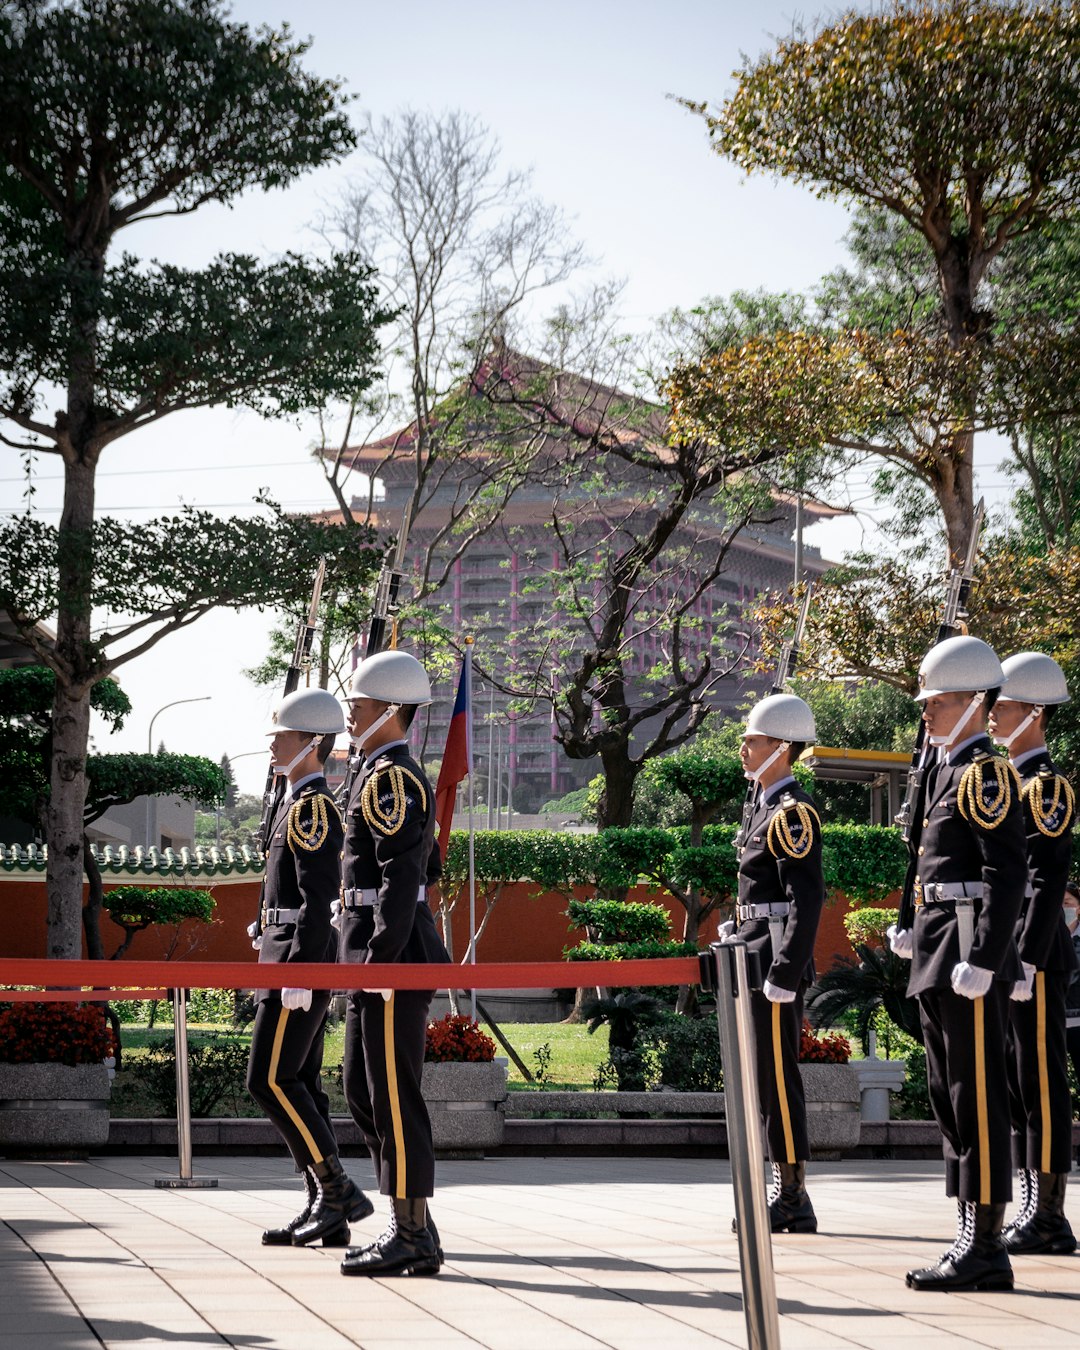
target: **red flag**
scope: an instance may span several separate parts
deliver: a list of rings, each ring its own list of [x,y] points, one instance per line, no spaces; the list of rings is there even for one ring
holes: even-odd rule
[[[458,785],[472,770],[472,734],[471,645],[467,645],[464,657],[454,706],[436,790],[436,815],[438,840],[441,854],[445,859]]]

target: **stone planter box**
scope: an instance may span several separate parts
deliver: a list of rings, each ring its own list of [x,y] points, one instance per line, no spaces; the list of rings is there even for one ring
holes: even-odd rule
[[[502,1144],[504,1135],[504,1105],[507,1094],[507,1068],[502,1062],[482,1063],[424,1063],[422,1089],[430,1114],[435,1148],[442,1153],[476,1157]]]
[[[803,1082],[807,1108],[807,1121],[811,1152],[818,1157],[839,1158],[843,1153],[858,1146],[860,1131],[860,1106],[861,1098],[858,1076],[850,1064],[801,1063],[799,1067]]]
[[[105,1064],[71,1066],[51,1063],[12,1064],[0,1063],[0,1152],[8,1156],[85,1157],[90,1150],[103,1147],[109,1139],[109,1071]]]

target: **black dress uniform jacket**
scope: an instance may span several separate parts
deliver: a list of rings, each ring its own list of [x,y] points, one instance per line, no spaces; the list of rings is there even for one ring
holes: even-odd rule
[[[955,903],[921,903],[927,887],[935,883],[982,882],[983,898],[973,900],[974,938],[967,960],[974,966],[994,971],[996,979],[1013,983],[1023,978],[1014,933],[1029,876],[1020,795],[1015,773],[1007,762],[995,754],[988,736],[981,736],[958,752],[956,763],[936,764],[926,774],[910,842],[915,858],[915,908],[912,967],[907,993],[912,997],[928,991],[951,989],[951,972],[962,959]]]
[[[259,955],[259,963],[333,961],[335,938],[331,925],[330,903],[338,894],[343,831],[341,816],[323,777],[305,783],[296,799],[287,796],[272,819],[266,852],[265,885],[259,923],[262,939]],[[282,924],[266,922],[266,914],[278,909],[298,911],[296,920]],[[268,990],[259,990],[256,996],[260,999],[267,997]]]
[[[387,962],[449,962],[450,958],[436,930],[429,904],[417,902],[419,888],[435,882],[441,874],[441,864],[435,838],[435,798],[424,774],[403,743],[383,751],[356,776],[346,807],[342,884],[345,889],[378,891],[374,906],[345,911],[338,959],[354,963]]]
[[[783,939],[778,952],[772,951],[768,918],[753,918],[740,922],[738,932],[750,951],[759,953],[762,976],[778,987],[794,991],[815,979],[813,953],[824,897],[820,820],[813,798],[793,781],[776,791],[760,794],[746,828],[739,864],[738,904],[790,904],[784,923]]]
[[[1070,785],[1056,770],[1045,747],[1023,761],[1018,770],[1021,779],[1023,812],[1032,895],[1023,904],[1018,927],[1017,940],[1021,960],[1039,970],[1070,972],[1078,968],[1072,940],[1062,914],[1062,904],[1072,858],[1072,830],[1074,823],[1074,799]]]

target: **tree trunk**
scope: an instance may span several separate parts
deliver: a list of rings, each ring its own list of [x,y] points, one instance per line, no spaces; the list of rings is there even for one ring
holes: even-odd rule
[[[94,678],[90,633],[93,556],[94,468],[68,446],[65,455],[65,488],[58,544],[59,597],[55,662],[56,677],[51,729],[50,797],[46,812],[47,829],[48,955],[54,959],[78,959],[81,955],[81,921],[84,855],[84,811],[86,795],[86,762],[90,715],[90,689]]]
[[[83,863],[88,884],[87,901],[82,912],[82,922],[85,941],[87,958],[91,960],[104,960],[104,952],[100,927],[100,917],[103,904],[103,886],[100,872],[89,839],[84,836]]]
[[[974,431],[969,427],[954,432],[948,452],[953,468],[952,483],[940,484],[937,493],[945,524],[947,540],[948,566],[962,565],[970,541],[974,507],[974,476],[973,471]]]
[[[604,777],[604,785],[598,805],[598,827],[602,830],[606,828],[627,828],[632,824],[633,796],[638,769],[630,759],[626,742],[621,739],[616,745],[600,749],[600,755]]]

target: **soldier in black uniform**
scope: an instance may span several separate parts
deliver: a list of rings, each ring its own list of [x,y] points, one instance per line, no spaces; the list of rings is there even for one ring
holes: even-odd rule
[[[365,756],[345,804],[346,827],[339,959],[354,963],[447,963],[451,960],[436,930],[425,890],[442,871],[435,839],[435,795],[420,765],[412,758],[405,739],[417,707],[432,701],[426,673],[413,656],[396,650],[379,653],[363,661],[355,673],[350,696],[350,734]],[[347,1250],[341,1272],[352,1275],[437,1274],[442,1255],[427,1204],[434,1190],[434,1156],[430,1120],[421,1090],[427,1022],[434,990],[373,990],[357,992],[349,999],[343,1067],[346,1099],[371,1153],[381,1192],[391,1198],[391,1227],[373,1245]]]
[[[889,932],[894,952],[913,959],[908,994],[919,999],[931,1103],[943,1137],[947,1195],[958,1199],[958,1231],[953,1246],[932,1266],[910,1272],[906,1281],[912,1289],[1011,1289],[1014,1278],[1002,1237],[1005,1206],[1012,1196],[1008,1095],[998,1087],[1007,1062],[1006,1033],[1010,992],[1023,973],[1013,937],[1027,881],[1027,861],[1019,785],[1009,764],[994,754],[985,718],[1005,679],[995,653],[980,639],[959,635],[937,644],[924,659],[918,676],[928,739],[941,758],[926,772],[913,817],[914,919],[903,916]]]
[[[1030,883],[1016,933],[1025,978],[1013,987],[1009,1031],[1009,1083],[1013,1133],[1013,1157],[1020,1181],[1020,1209],[1003,1236],[1009,1253],[1070,1254],[1078,1246],[1063,1208],[1072,1155],[1072,1110],[1066,1044],[1065,1001],[1077,960],[1062,910],[1071,862],[1075,799],[1069,782],[1055,770],[1045,743],[1046,726],[1054,707],[1070,700],[1064,676],[1056,662],[1042,653],[1025,651],[1003,662],[1007,683],[989,718],[994,739],[1006,748],[1021,783]]]
[[[267,831],[265,883],[260,914],[250,930],[262,963],[332,961],[334,949],[330,910],[339,890],[343,831],[340,815],[327,787],[322,768],[344,723],[339,703],[327,690],[311,689],[288,695],[276,712],[270,749],[275,770],[288,784]],[[348,1222],[371,1215],[374,1205],[344,1173],[319,1076],[329,991],[289,988],[255,992],[258,1003],[246,1084],[287,1145],[305,1181],[307,1204],[289,1225],[262,1233],[264,1245],[306,1245],[321,1238],[327,1246],[345,1246],[349,1240]]]
[[[768,1198],[771,1231],[817,1232],[817,1219],[804,1185],[809,1149],[804,1090],[798,1065],[805,990],[814,978],[813,953],[824,896],[820,818],[814,801],[797,783],[790,768],[815,735],[814,717],[806,702],[792,695],[776,694],[761,700],[750,713],[740,752],[746,776],[757,785],[753,807],[735,843],[740,857],[737,921],[720,925],[721,939],[736,932],[758,956],[764,984],[751,995],[759,1099],[774,1173],[774,1184]]]

